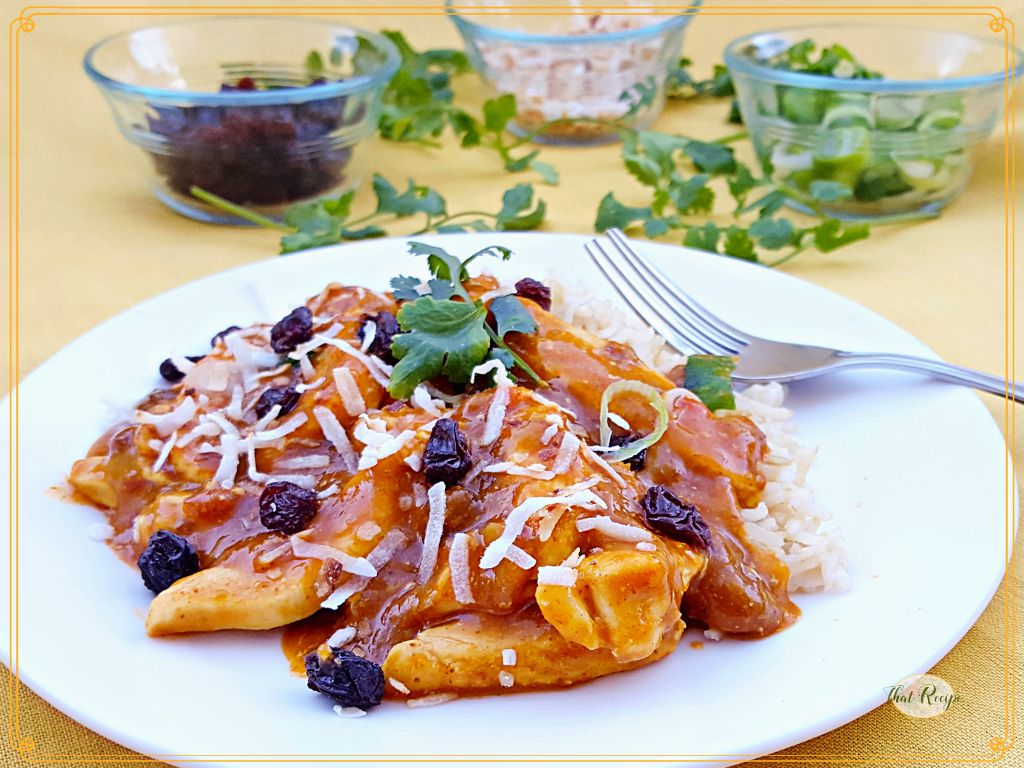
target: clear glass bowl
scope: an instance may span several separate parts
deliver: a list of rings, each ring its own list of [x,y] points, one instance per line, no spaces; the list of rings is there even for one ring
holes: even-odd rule
[[[666,75],[680,58],[684,31],[703,0],[694,0],[683,14],[679,3],[663,2],[644,3],[643,13],[631,12],[620,4],[615,12],[596,14],[581,7],[578,13],[553,13],[547,0],[526,0],[516,3],[516,12],[509,12],[505,3],[491,7],[485,1],[471,6],[446,0],[447,12],[463,38],[468,56],[493,94],[514,94],[517,102],[517,117],[510,128],[520,136],[529,135],[537,142],[556,144],[588,144],[618,139],[616,124],[645,129],[656,120],[664,107]],[[545,124],[568,118],[589,118],[593,123]],[[522,11],[536,5],[536,14]],[[662,13],[651,13],[652,7],[665,9]]]
[[[172,209],[198,220],[236,224],[245,222],[197,200],[188,190],[194,186],[272,216],[295,201],[316,198],[355,186],[362,178],[367,139],[375,135],[381,92],[399,66],[399,53],[389,41],[374,33],[327,21],[296,18],[226,18],[214,17],[149,27],[112,36],[91,47],[84,59],[85,70],[105,95],[121,133],[148,156],[149,182],[154,194]]]
[[[973,146],[989,136],[1002,112],[1007,64],[1006,50],[1001,37],[981,38],[965,34],[892,25],[883,26],[830,24],[759,33],[740,38],[727,45],[724,58],[734,81],[742,115],[765,173],[786,192],[795,208],[805,208],[815,182],[836,182],[843,186],[817,184],[817,191],[837,200],[815,202],[828,214],[845,219],[868,219],[938,211],[958,196],[971,176]],[[881,73],[885,79],[848,79],[788,71],[772,67],[771,60],[793,45],[809,38],[821,48],[838,42],[870,69]],[[1024,52],[1013,48],[1011,69],[1024,74]]]

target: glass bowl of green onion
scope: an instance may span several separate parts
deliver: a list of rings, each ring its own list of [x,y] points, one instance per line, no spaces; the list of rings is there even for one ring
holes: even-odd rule
[[[972,149],[989,137],[1001,116],[1010,78],[1024,74],[1024,52],[1003,42],[1002,35],[984,38],[966,34],[893,25],[821,25],[758,33],[742,37],[727,45],[724,58],[734,81],[741,113],[765,173],[796,208],[841,218],[873,220],[931,215],[955,199],[965,187],[972,171]]]

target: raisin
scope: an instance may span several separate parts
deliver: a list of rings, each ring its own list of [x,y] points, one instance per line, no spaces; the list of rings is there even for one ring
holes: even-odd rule
[[[299,401],[300,395],[293,387],[286,388],[270,388],[262,393],[255,404],[254,409],[259,418],[263,417],[276,405],[281,406],[277,417],[282,417],[293,410]]]
[[[400,327],[396,318],[392,313],[384,311],[379,313],[364,315],[362,319],[364,323],[359,330],[359,339],[364,340],[364,330],[366,322],[372,322],[377,328],[372,342],[367,351],[383,359],[387,362],[393,362],[391,351],[392,338],[400,332]]]
[[[437,420],[432,430],[423,455],[424,476],[431,485],[442,481],[448,486],[456,484],[466,475],[472,465],[465,437],[454,420],[446,417]]]
[[[291,535],[303,530],[317,513],[319,506],[318,494],[287,481],[270,482],[261,494],[259,502],[260,520],[267,529]]]
[[[711,532],[696,506],[681,500],[662,485],[654,485],[648,489],[641,502],[648,526],[669,538],[686,543],[696,548],[706,551],[711,550]]]
[[[551,307],[551,291],[549,287],[538,281],[531,278],[524,278],[515,283],[516,293],[517,296],[531,300],[544,310],[549,311]]]
[[[160,363],[159,372],[162,377],[169,382],[177,382],[182,380],[186,374],[179,369],[169,357]],[[186,356],[186,359],[194,363],[203,359],[203,355],[197,356]]]
[[[347,650],[339,649],[331,649],[331,656],[324,661],[316,650],[305,657],[307,684],[310,689],[323,694],[342,706],[359,708],[365,710],[380,704],[384,691],[384,676],[381,667],[372,661],[362,658]]]
[[[215,334],[211,339],[210,342],[211,347],[215,347],[219,341],[223,339],[227,335],[233,332],[241,330],[239,326],[232,325]]]
[[[638,472],[644,469],[646,460],[647,449],[645,448],[633,456],[622,461],[634,472]],[[622,446],[632,442],[638,438],[634,435],[612,435],[610,442],[610,446]]]
[[[313,334],[312,312],[306,307],[302,306],[295,309],[271,328],[271,346],[277,353],[285,353],[293,351],[298,345],[310,340]]]
[[[158,595],[177,581],[199,571],[199,561],[197,552],[186,539],[168,530],[159,530],[152,534],[144,551],[137,561],[145,586]]]

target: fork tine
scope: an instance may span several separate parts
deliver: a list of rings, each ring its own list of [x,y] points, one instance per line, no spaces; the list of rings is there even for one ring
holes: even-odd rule
[[[644,295],[636,289],[635,284],[616,262],[604,249],[599,241],[593,240],[584,247],[595,264],[619,295],[640,317],[665,338],[679,351],[685,354],[696,352],[714,354],[731,354],[730,352],[697,332],[690,326],[682,326],[672,322]]]
[[[646,301],[661,308],[659,312],[669,323],[681,330],[680,326],[684,326],[690,330],[690,335],[697,334],[709,344],[716,348],[715,354],[736,355],[746,344],[737,342],[730,336],[720,332],[693,312],[681,311],[667,295],[668,291],[659,285],[656,278],[651,278],[642,271],[643,264],[642,260],[635,258],[635,253],[629,251],[613,240],[612,244],[615,248],[619,257],[616,261],[616,267],[627,266],[632,277],[631,282],[633,288],[645,296]]]
[[[732,326],[710,311],[705,308],[694,299],[679,288],[645,257],[634,249],[622,231],[616,227],[605,232],[623,255],[628,258],[650,279],[645,281],[652,290],[668,293],[705,327],[725,344],[742,348],[750,343],[751,337],[744,332]]]

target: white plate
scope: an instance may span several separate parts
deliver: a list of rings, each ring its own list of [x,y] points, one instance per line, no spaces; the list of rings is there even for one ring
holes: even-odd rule
[[[228,325],[276,319],[331,280],[383,288],[394,274],[426,271],[399,240],[380,240],[268,260],[180,287],[112,319],[73,343],[26,378],[20,388],[18,662],[21,679],[54,705],[96,731],[130,748],[174,762],[222,765],[228,755],[443,756],[621,756],[624,761],[656,754],[668,762],[702,756],[708,765],[725,765],[777,750],[842,725],[884,702],[886,686],[933,666],[970,627],[991,597],[1004,571],[1007,527],[1016,527],[1016,492],[1007,487],[1005,441],[974,393],[903,374],[853,372],[791,386],[790,399],[804,440],[822,448],[811,479],[846,535],[852,558],[851,592],[799,597],[803,618],[783,633],[757,642],[726,641],[691,650],[692,630],[668,660],[564,691],[469,699],[417,711],[390,702],[358,720],[339,720],[326,701],[289,674],[276,632],[147,639],[142,624],[149,597],[138,576],[86,533],[102,516],[93,509],[61,502],[48,492],[111,420],[108,404],[131,405],[155,385],[157,364],[171,352],[202,351],[212,333]],[[857,349],[933,354],[908,334],[856,304],[780,273],[676,247],[644,244],[643,249],[686,288],[738,326],[770,336]],[[498,241],[515,249],[511,263],[489,265],[498,275],[543,277],[551,268],[581,279],[607,298],[615,296],[583,254],[583,236],[485,234],[423,237],[462,255]],[[5,403],[0,434],[9,434]],[[46,735],[34,734],[45,752]]]

